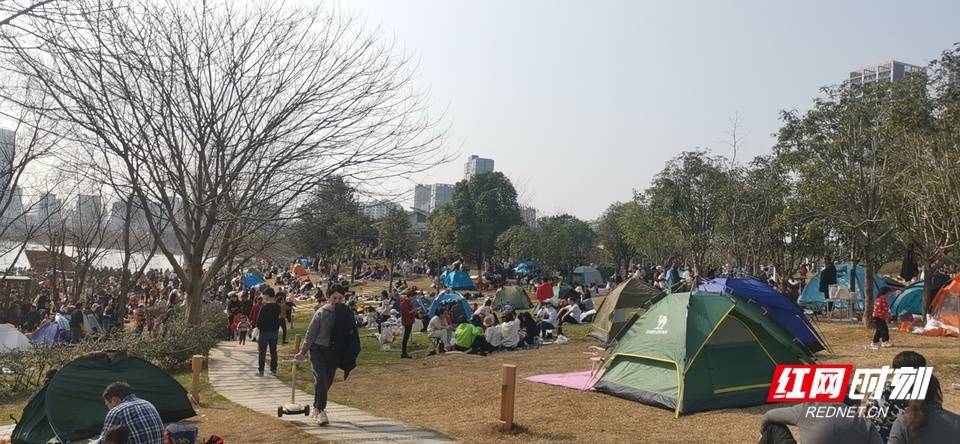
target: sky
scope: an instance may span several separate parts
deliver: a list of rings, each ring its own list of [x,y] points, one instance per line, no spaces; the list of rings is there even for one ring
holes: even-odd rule
[[[442,115],[449,128],[447,148],[459,155],[455,160],[410,179],[420,183],[452,183],[462,179],[464,162],[471,153],[494,159],[496,170],[506,173],[521,193],[521,203],[535,206],[542,215],[568,213],[587,220],[596,219],[612,202],[630,200],[634,190],[644,190],[669,159],[686,150],[703,147],[727,156],[732,117],[739,112],[745,137],[738,160],[770,152],[781,109],[808,109],[821,86],[842,82],[853,69],[894,59],[923,66],[960,39],[955,20],[960,14],[960,2],[830,1],[777,2],[765,1],[524,1],[358,0],[337,3],[337,7],[358,15],[417,63],[416,87],[426,92],[431,114]],[[395,186],[413,188],[409,182]]]

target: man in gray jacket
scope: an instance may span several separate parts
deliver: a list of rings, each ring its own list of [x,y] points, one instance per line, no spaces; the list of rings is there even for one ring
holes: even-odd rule
[[[315,379],[315,398],[312,413],[318,425],[324,426],[330,424],[325,411],[328,391],[333,382],[338,364],[337,359],[331,348],[331,339],[335,318],[335,311],[336,305],[344,301],[344,289],[338,285],[333,285],[330,289],[326,303],[317,309],[308,326],[302,349],[294,358],[301,361],[309,351]]]
[[[878,430],[873,423],[862,417],[817,417],[816,413],[822,407],[848,407],[840,403],[802,403],[787,407],[773,409],[764,414],[761,423],[761,436],[759,442],[763,444],[791,444],[799,442],[806,444],[835,443],[850,443],[883,444]],[[799,440],[795,439],[787,427],[789,425],[796,426],[799,432]]]

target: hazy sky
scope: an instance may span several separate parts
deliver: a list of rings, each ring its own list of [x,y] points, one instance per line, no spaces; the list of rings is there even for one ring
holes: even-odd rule
[[[418,87],[428,88],[432,113],[445,112],[451,127],[450,147],[460,149],[460,159],[414,179],[420,182],[453,182],[462,178],[464,159],[472,153],[495,159],[496,169],[507,174],[542,215],[567,212],[588,220],[596,217],[612,202],[630,199],[633,189],[644,189],[669,157],[701,145],[725,155],[731,116],[739,110],[748,133],[743,153],[751,157],[770,149],[781,109],[807,108],[821,86],[844,80],[851,69],[892,59],[923,65],[960,39],[956,20],[960,15],[960,2],[848,1],[702,1],[698,2],[588,1],[418,1],[366,0],[339,3],[342,7],[360,14],[419,62]]]

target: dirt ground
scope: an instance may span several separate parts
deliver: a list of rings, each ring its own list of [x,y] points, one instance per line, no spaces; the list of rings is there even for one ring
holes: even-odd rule
[[[538,350],[500,353],[485,357],[457,354],[426,357],[389,366],[357,368],[346,383],[338,380],[330,391],[333,400],[362,408],[375,415],[389,417],[440,431],[461,441],[477,443],[498,442],[749,442],[758,437],[759,417],[773,405],[698,413],[675,419],[672,411],[649,406],[599,393],[579,391],[530,382],[522,379],[537,374],[581,371],[590,369],[588,347],[597,343],[585,337],[586,327],[570,328],[571,344],[546,346]],[[817,354],[821,361],[851,363],[858,367],[889,365],[894,355],[902,350],[914,350],[926,355],[944,386],[944,403],[947,410],[960,411],[960,390],[950,388],[952,383],[960,383],[960,341],[956,338],[929,338],[891,331],[894,347],[878,350],[865,350],[872,332],[858,325],[821,322],[820,326],[834,351]],[[499,405],[499,366],[514,363],[518,368],[516,419],[519,426],[513,433],[500,433],[495,426]]]

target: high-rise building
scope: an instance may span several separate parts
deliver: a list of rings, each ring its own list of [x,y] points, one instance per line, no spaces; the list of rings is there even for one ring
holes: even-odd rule
[[[46,193],[41,196],[34,209],[33,216],[33,220],[32,224],[36,226],[48,223],[55,224],[59,223],[61,215],[61,201],[52,193]]]
[[[83,226],[96,226],[97,224],[107,222],[99,220],[104,216],[101,196],[97,195],[79,195],[73,221]]]
[[[431,184],[430,205],[430,212],[452,201],[455,186],[451,184],[445,184],[437,183],[432,185]]]
[[[537,212],[536,208],[524,206],[525,207],[521,207],[521,217],[525,224],[531,227],[537,227]]]
[[[9,182],[13,176],[13,171],[15,160],[15,151],[16,132],[11,130],[4,129],[0,129],[0,187],[2,187],[2,192],[6,192],[11,189]]]
[[[380,200],[367,203],[363,205],[361,210],[362,214],[374,220],[378,220],[384,218],[393,208],[400,208],[400,206],[395,203],[385,200]]]
[[[417,184],[414,188],[414,204],[412,208],[428,212],[431,211],[430,205],[431,191],[431,187],[427,185]]]
[[[451,184],[436,183],[431,185],[423,185],[419,184],[414,187],[414,203],[413,208],[429,213],[441,206],[452,201],[453,194],[455,186]]]
[[[890,60],[876,65],[867,66],[849,73],[849,83],[852,85],[860,85],[883,81],[892,81],[901,79],[911,73],[922,71],[922,67],[917,66],[894,60]]]
[[[490,159],[482,158],[476,155],[471,155],[466,162],[464,169],[464,173],[465,179],[470,179],[473,175],[485,173],[494,171],[494,160]]]

